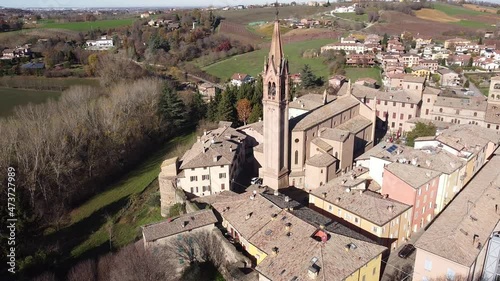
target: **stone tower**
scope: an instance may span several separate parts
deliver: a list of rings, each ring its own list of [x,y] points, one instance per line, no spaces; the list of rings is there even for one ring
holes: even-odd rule
[[[491,81],[488,96],[488,103],[500,104],[500,76],[493,76],[491,79]]]
[[[269,54],[265,62],[263,76],[263,100],[264,160],[262,172],[263,184],[268,186],[273,189],[288,187],[289,158],[289,130],[288,111],[289,89],[289,69],[287,60],[284,58],[279,26],[278,12],[276,12],[276,17],[270,50]]]

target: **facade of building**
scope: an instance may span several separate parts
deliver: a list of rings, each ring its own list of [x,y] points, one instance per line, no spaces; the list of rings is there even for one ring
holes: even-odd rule
[[[106,36],[101,36],[99,39],[95,40],[87,40],[86,43],[86,49],[89,50],[99,51],[100,50],[108,50],[114,47],[113,39]]]
[[[247,83],[251,83],[254,79],[250,75],[243,73],[234,73],[231,78],[231,79],[230,83],[234,86],[240,86],[243,84]]]
[[[500,254],[500,247],[495,247],[497,241],[495,237],[500,229],[500,213],[496,199],[500,198],[498,167],[500,163],[500,157],[494,156],[477,175],[449,205],[425,232],[416,243],[416,258],[414,268],[414,280],[430,280],[434,278],[447,278],[451,280],[458,278],[464,278],[461,280],[497,280],[499,275],[498,266],[498,258]]]

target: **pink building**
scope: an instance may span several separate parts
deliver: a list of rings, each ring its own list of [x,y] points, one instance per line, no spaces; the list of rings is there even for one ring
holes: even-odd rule
[[[384,170],[381,193],[386,195],[390,198],[409,205],[413,205],[413,218],[410,220],[412,232],[416,232],[429,223],[433,219],[435,206],[435,200],[438,189],[440,172],[421,168],[417,158],[413,159],[407,159],[406,163],[401,163],[402,161],[392,163],[386,166]]]

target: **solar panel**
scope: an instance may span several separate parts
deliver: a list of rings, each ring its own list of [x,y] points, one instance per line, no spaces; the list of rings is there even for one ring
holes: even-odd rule
[[[392,145],[392,146],[385,150],[388,151],[390,153],[395,152],[393,151],[397,150],[397,146],[396,145]]]

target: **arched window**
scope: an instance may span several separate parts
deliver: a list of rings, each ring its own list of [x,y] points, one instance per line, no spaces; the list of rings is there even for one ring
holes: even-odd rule
[[[440,107],[439,112],[442,113],[443,111],[442,107],[441,109]]]
[[[500,99],[500,94],[495,97],[498,99]]]
[[[477,112],[474,112],[473,116],[474,115],[475,118],[477,116]]]
[[[271,97],[271,90],[272,92],[271,86],[272,88],[271,82],[268,82],[268,99],[272,98]]]
[[[276,85],[273,81],[271,88],[271,95],[272,99],[275,99],[276,95]]]
[[[294,159],[295,157],[294,161],[294,164],[297,165],[298,163],[298,150],[296,150],[295,152]]]

